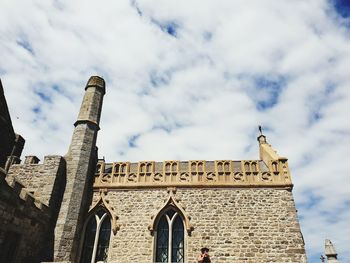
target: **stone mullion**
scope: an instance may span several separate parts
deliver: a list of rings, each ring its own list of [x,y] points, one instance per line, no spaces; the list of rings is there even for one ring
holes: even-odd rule
[[[95,238],[94,242],[93,253],[91,259],[91,263],[93,263],[95,262],[97,249],[99,238],[100,231],[103,221],[107,215],[107,213],[105,213],[100,219],[97,214],[96,216],[95,214],[95,219],[97,223]]]

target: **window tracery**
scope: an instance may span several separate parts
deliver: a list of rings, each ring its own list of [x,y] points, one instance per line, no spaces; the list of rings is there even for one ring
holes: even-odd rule
[[[84,241],[81,256],[80,263],[86,263],[107,262],[109,244],[111,232],[111,219],[109,213],[103,208],[101,207],[97,209],[95,213],[91,214],[85,227]]]
[[[155,232],[156,240],[156,254],[155,263],[184,263],[184,227],[183,220],[180,214],[174,208],[170,208],[166,210],[160,218],[157,227],[156,234]]]
[[[170,208],[171,208],[179,213],[182,217],[184,222],[184,226],[188,234],[190,235],[194,228],[193,227],[190,223],[190,217],[185,211],[184,207],[181,206],[176,199],[174,195],[176,192],[176,188],[168,188],[169,197],[168,198],[165,202],[163,206],[156,212],[154,216],[150,217],[152,218],[152,222],[148,227],[152,235],[154,235],[153,234],[157,227],[157,221],[158,223],[160,217],[163,215],[164,211],[166,211]]]
[[[164,204],[152,218],[152,224],[148,227],[152,235],[154,235],[155,241],[154,262],[159,263],[185,263],[184,247],[185,245],[185,229],[189,236],[193,228],[190,223],[190,218],[185,211],[183,207],[180,206],[174,195],[176,192],[176,188],[168,188],[169,197]]]

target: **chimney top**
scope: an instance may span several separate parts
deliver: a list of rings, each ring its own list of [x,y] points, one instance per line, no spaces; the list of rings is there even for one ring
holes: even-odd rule
[[[97,87],[102,89],[105,94],[105,82],[103,78],[98,76],[91,76],[88,81],[86,85],[85,90],[89,87]]]

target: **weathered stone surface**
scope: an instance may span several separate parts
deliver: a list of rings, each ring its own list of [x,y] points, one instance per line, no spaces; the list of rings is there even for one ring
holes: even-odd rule
[[[67,181],[61,206],[55,230],[54,261],[74,261],[76,258],[83,222],[88,209],[88,201],[91,194],[93,175],[97,163],[96,146],[97,131],[99,130],[99,122],[101,113],[103,97],[105,93],[104,82],[100,77],[91,77],[87,85],[85,93],[73,134],[69,150],[65,158],[67,165]]]
[[[236,189],[232,188],[198,189],[178,188],[175,197],[191,218],[190,222],[194,229],[190,235],[186,234],[185,239],[186,262],[195,262],[200,248],[205,246],[210,248],[212,258],[214,263],[233,262],[306,262],[303,239],[301,234],[293,199],[290,189]],[[152,262],[154,253],[154,238],[148,229],[156,212],[162,207],[169,194],[165,188],[162,189],[122,190],[110,190],[107,195],[110,205],[118,217],[119,230],[116,235],[112,237],[109,255],[109,262],[121,263],[128,262]],[[99,194],[95,192],[94,201],[98,198]]]
[[[20,183],[13,183],[11,187],[5,179],[6,172],[3,169],[0,173],[0,262],[8,262],[10,251],[13,251],[12,262],[39,262],[43,254],[43,245],[47,239],[47,236],[50,219],[50,212],[48,208],[28,192],[26,190]]]
[[[285,160],[275,160],[270,164],[275,164],[277,169],[274,169],[272,165],[268,166],[262,161],[258,160],[254,160],[234,161],[230,160],[208,161],[174,161],[155,162],[153,161],[144,161],[137,163],[122,162],[106,163],[99,161],[96,171],[94,186],[95,189],[104,188],[141,188],[164,187],[236,187],[240,188],[245,187],[292,187],[291,177]]]
[[[23,164],[13,164],[10,168],[8,174],[8,180],[10,181],[15,178],[25,186],[28,192],[31,192],[36,198],[41,200],[45,204],[53,209],[53,205],[57,206],[57,199],[64,186],[64,182],[65,164],[63,157],[54,155],[50,156],[45,156],[43,164],[37,163],[37,157],[33,156],[26,158],[27,162]]]

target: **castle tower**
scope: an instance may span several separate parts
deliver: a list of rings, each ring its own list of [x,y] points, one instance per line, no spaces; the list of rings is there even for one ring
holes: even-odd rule
[[[96,165],[97,158],[96,147],[96,141],[100,118],[103,98],[105,91],[105,83],[103,79],[97,76],[92,76],[88,81],[85,90],[86,90],[77,120],[74,125],[75,127],[69,149],[65,157],[67,165],[66,186],[62,202],[55,229],[54,262],[74,262],[79,244],[79,236],[82,225],[82,220],[88,209],[88,201],[92,191],[91,187],[92,179]]]

